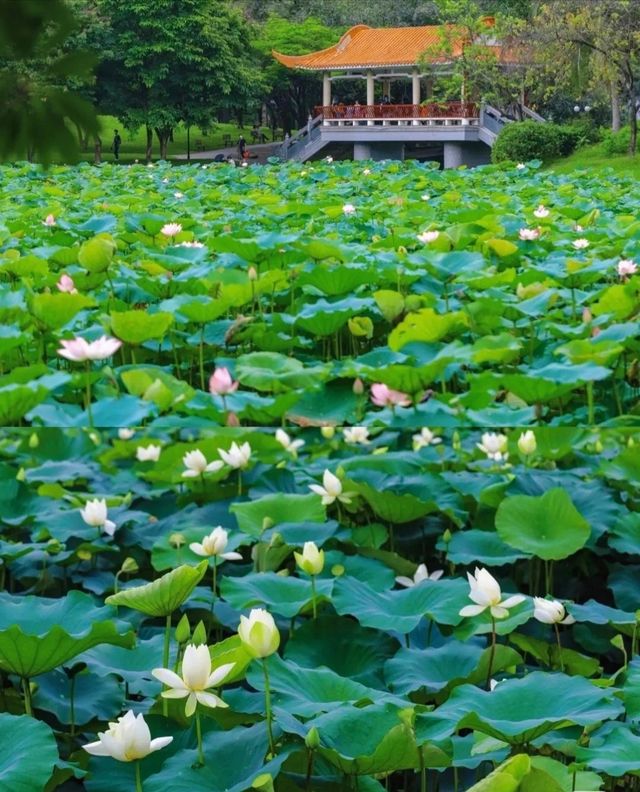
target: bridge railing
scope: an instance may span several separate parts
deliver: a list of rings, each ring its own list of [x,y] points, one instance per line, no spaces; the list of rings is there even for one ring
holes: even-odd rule
[[[320,126],[322,122],[322,116],[316,114],[314,118],[310,118],[307,124],[291,137],[285,139],[278,152],[281,159],[286,160],[295,158],[297,154],[314,140],[320,136]]]
[[[415,124],[419,125],[440,124],[470,124],[477,123],[479,116],[479,107],[475,102],[436,102],[418,105],[410,104],[384,104],[360,105],[334,104],[330,106],[317,106],[313,115],[321,117],[323,125],[337,126],[371,124],[380,123],[390,125]]]

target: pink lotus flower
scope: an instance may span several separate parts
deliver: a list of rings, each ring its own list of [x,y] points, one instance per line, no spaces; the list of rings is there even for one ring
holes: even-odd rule
[[[540,229],[521,228],[519,231],[519,236],[520,240],[525,241],[534,241],[540,237]]]
[[[59,280],[56,284],[56,286],[60,292],[72,294],[77,294],[78,292],[73,280],[71,277],[65,274],[62,274]]]
[[[632,260],[623,260],[618,263],[617,268],[617,272],[620,278],[624,279],[637,273],[638,269],[638,265]]]
[[[168,237],[174,237],[182,231],[182,226],[178,223],[167,223],[161,228],[160,233]]]
[[[56,220],[54,215],[52,214],[48,214],[43,222],[43,225],[50,227],[52,227],[56,225]]]
[[[99,339],[90,343],[80,336],[70,340],[61,340],[61,349],[57,350],[59,355],[74,362],[81,362],[101,360],[111,357],[121,346],[122,342],[116,339],[103,336]]]
[[[391,389],[386,385],[382,383],[376,383],[371,388],[371,400],[376,406],[385,407],[401,406],[406,407],[411,405],[411,399],[406,393]]]
[[[227,368],[223,367],[219,368],[216,368],[209,381],[209,390],[212,395],[219,395],[223,396],[234,393],[237,390],[239,383],[233,380]]]

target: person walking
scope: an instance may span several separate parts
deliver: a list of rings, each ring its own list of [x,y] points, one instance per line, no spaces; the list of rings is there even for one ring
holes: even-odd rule
[[[238,147],[239,159],[242,160],[245,158],[246,148],[246,141],[243,135],[240,135],[237,145]]]
[[[119,134],[118,130],[114,130],[114,136],[112,145],[112,149],[114,153],[114,157],[117,162],[119,159],[119,153],[121,145],[122,140]]]

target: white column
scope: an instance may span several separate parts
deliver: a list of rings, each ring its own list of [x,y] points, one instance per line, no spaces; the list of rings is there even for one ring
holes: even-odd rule
[[[412,75],[412,104],[415,106],[419,105],[421,100],[420,93],[420,77],[418,69],[414,68]],[[420,122],[414,118],[413,125],[419,125]]]
[[[374,104],[375,100],[375,89],[374,76],[372,71],[368,71],[366,76],[367,86],[367,105],[370,106]],[[369,126],[375,125],[373,121],[370,120],[367,122]]]
[[[323,72],[323,106],[331,106],[331,83],[330,76],[328,72]]]

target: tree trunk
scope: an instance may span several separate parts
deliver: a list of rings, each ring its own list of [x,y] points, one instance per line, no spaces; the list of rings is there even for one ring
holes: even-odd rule
[[[152,159],[153,135],[153,131],[151,127],[147,125],[146,128],[146,152],[145,154],[147,163],[150,163]]]
[[[165,128],[156,128],[155,130],[158,138],[160,149],[160,160],[167,160],[168,144],[171,136],[172,130],[171,128]]]
[[[187,135],[187,161],[190,162],[191,160],[191,156],[190,135],[190,125],[187,125],[186,131]]]
[[[611,128],[613,132],[618,132],[621,127],[621,114],[620,97],[617,85],[613,80],[611,86]]]
[[[102,144],[101,137],[97,136],[94,143],[94,164],[99,165],[101,162],[102,148]]]
[[[638,131],[636,102],[634,93],[631,98],[629,110],[629,114],[630,128],[631,132],[629,146],[629,153],[631,156],[635,156],[637,148],[637,141]]]

